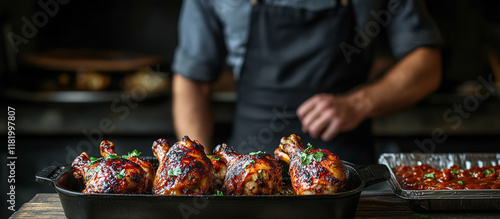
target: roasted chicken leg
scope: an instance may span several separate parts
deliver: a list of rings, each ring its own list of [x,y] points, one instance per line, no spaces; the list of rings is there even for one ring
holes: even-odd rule
[[[154,142],[152,147],[154,155],[158,158],[159,165],[153,185],[153,194],[160,195],[184,195],[186,194],[201,195],[211,191],[213,186],[214,170],[211,162],[204,152],[204,148],[197,140],[193,141],[186,136],[169,148],[168,140],[160,139]]]
[[[282,165],[271,156],[260,152],[249,155],[242,155],[238,154],[230,147],[225,144],[217,146],[214,150],[214,154],[222,160],[227,166],[227,173],[224,181],[223,190],[227,195],[271,195],[277,193],[279,193],[282,187]]]
[[[109,152],[114,152],[114,144],[107,141],[103,141],[101,149],[101,153],[105,157],[101,158],[97,158],[89,157],[85,151],[75,159],[72,164],[75,178],[79,179],[83,179],[85,186],[83,193],[109,193],[138,194],[150,192],[148,185],[150,185],[148,174],[141,165],[130,160],[126,159]],[[106,146],[112,146],[113,150],[109,147]]]
[[[289,169],[293,190],[298,195],[331,194],[339,192],[344,188],[347,182],[348,173],[344,164],[336,155],[324,149],[312,149],[312,145],[306,149],[303,147],[299,136],[292,134],[289,138],[283,137],[279,146],[275,151],[275,155],[276,159],[289,163]]]
[[[145,160],[140,158],[140,153],[136,155],[137,151],[133,151],[135,152],[130,153],[126,156],[121,156],[117,155],[118,156],[126,159],[139,165],[146,173],[146,177],[148,178],[148,182],[147,189],[148,193],[151,193],[152,188],[155,175],[155,170],[152,164],[149,162]],[[100,145],[100,150],[102,158],[103,157],[107,157],[110,155],[116,155],[115,151],[115,146],[113,142],[109,141],[102,141]]]

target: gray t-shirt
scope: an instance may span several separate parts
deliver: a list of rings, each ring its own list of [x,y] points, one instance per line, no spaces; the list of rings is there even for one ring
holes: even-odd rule
[[[232,67],[237,81],[244,61],[250,26],[252,6],[249,0],[184,0],[179,23],[179,44],[176,51],[172,68],[173,72],[194,80],[209,82],[216,80],[220,74],[225,63]],[[356,47],[360,49],[369,50],[382,37],[386,40],[394,56],[399,59],[420,46],[436,46],[441,44],[441,38],[438,30],[427,12],[423,1],[417,0],[352,0],[347,2],[352,5],[356,25],[351,28],[363,32],[364,37],[368,37],[371,43],[367,46]],[[263,0],[265,4],[270,4],[307,10],[325,10],[340,6],[340,1],[334,0]],[[378,25],[382,33],[375,36],[370,36],[375,30],[373,28]],[[373,52],[366,53],[373,56]]]

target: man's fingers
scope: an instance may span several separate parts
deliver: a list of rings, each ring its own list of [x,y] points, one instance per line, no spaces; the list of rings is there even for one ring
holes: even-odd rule
[[[333,119],[328,125],[324,131],[321,135],[321,139],[326,142],[329,141],[333,140],[333,138],[339,134],[341,127],[341,120],[339,119]]]
[[[308,127],[308,131],[312,138],[319,138],[325,130],[328,127],[332,120],[333,119],[331,111],[323,111]]]
[[[321,116],[321,111],[317,110],[317,108],[312,108],[312,109],[308,111],[308,113],[304,115],[303,119],[301,120],[302,126],[302,131],[304,132],[308,132],[309,130],[310,125],[319,117]]]
[[[300,120],[303,120],[306,115],[309,114],[310,111],[314,109],[317,101],[317,98],[313,97],[301,104],[297,110],[297,115]]]

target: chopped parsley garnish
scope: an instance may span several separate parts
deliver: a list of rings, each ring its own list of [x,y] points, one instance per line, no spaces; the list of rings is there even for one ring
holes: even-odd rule
[[[223,192],[218,190],[216,190],[216,193],[215,191],[214,196],[223,196]]]
[[[93,169],[95,173],[96,172],[99,172],[101,170],[101,166],[97,166],[97,167]]]
[[[256,152],[251,152],[248,154],[252,156],[260,154],[264,154],[267,153],[262,151],[258,151]]]
[[[419,185],[423,183],[421,182],[420,180],[417,184]]]
[[[458,174],[461,173],[457,170],[450,169],[450,172],[453,174]]]
[[[104,159],[116,159],[121,158],[117,155],[115,154],[111,154],[105,157],[107,158]]]
[[[182,170],[178,167],[168,170],[168,176],[171,177],[178,176],[182,174]]]
[[[313,145],[310,143],[306,144],[309,146],[303,151],[306,153],[311,152],[309,151],[313,150]]]
[[[317,152],[313,155],[314,157],[314,159],[318,162],[320,162],[324,154],[321,152]]]
[[[262,169],[259,169],[258,173],[259,175],[259,179],[260,181],[263,177],[262,173]]]
[[[318,162],[320,162],[321,161],[324,154],[324,153],[321,152],[317,152],[313,154],[309,154],[310,151],[312,151],[313,147],[309,142],[308,144],[308,148],[301,152],[297,153],[297,157],[298,155],[302,162],[301,164],[303,165],[307,165],[311,163],[314,160]]]
[[[429,174],[425,174],[424,177],[426,178],[430,178],[435,179],[435,174],[433,173],[427,173]]]
[[[495,170],[493,169],[489,170],[491,169],[486,169],[483,173],[484,176],[487,176],[491,174],[491,173],[495,173]]]
[[[120,171],[115,172],[118,174],[118,179],[122,179],[125,175],[125,169],[123,169]]]
[[[335,164],[332,165],[334,168],[338,166]]]
[[[245,162],[243,166],[244,166],[245,169],[246,167],[255,163],[255,160],[249,160]]]
[[[138,152],[135,148],[134,151],[130,152],[128,152],[128,155],[124,155],[121,157],[127,159],[132,157],[136,157],[140,158],[140,156],[142,152]]]
[[[459,181],[456,183],[463,185],[464,185],[463,181]]]
[[[94,165],[98,160],[99,162],[99,159],[94,157],[90,157],[91,163],[90,161],[90,165]]]
[[[211,159],[218,161],[222,158],[216,157],[218,156],[207,155],[208,158]]]

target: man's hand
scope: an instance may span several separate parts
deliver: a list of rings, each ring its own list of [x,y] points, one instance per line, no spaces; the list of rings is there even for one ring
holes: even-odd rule
[[[365,119],[362,107],[357,101],[356,103],[354,96],[345,95],[343,96],[338,96],[331,94],[317,94],[304,102],[297,110],[297,114],[302,124],[302,131],[311,135],[311,137],[316,138],[320,137],[324,141],[330,141],[340,132],[349,131],[355,128]]]
[[[328,141],[334,138],[339,132],[350,131],[357,127],[364,119],[387,115],[410,106],[421,100],[439,87],[441,79],[441,55],[440,50],[435,48],[421,47],[408,54],[386,73],[382,79],[360,87],[344,95],[320,94],[316,95],[305,101],[297,110],[297,114],[302,124],[303,131],[308,133],[315,138],[321,137],[322,141]]]

